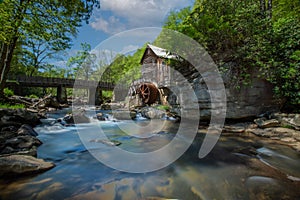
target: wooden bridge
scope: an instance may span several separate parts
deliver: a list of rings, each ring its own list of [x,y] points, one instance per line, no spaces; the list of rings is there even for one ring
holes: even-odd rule
[[[9,77],[6,85],[14,87],[19,89],[22,87],[41,87],[45,88],[52,87],[57,87],[57,100],[61,103],[67,103],[67,97],[66,88],[89,89],[89,103],[95,102],[95,104],[99,104],[102,98],[102,90],[110,90],[110,91],[114,90],[115,85],[113,83],[97,81],[89,80],[70,79],[64,78],[41,77],[41,76],[18,76],[14,77]]]
[[[73,87],[86,89],[99,87],[100,88],[104,90],[113,90],[115,86],[114,84],[107,82],[101,82],[90,80],[71,79],[65,78],[54,78],[50,77],[34,76],[15,76],[17,77],[12,77],[7,80],[10,80],[6,83],[9,85],[15,84],[19,85],[23,87],[58,87],[73,88]]]

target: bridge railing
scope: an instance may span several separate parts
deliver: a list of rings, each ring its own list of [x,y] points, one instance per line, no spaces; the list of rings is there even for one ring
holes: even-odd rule
[[[113,89],[115,86],[115,84],[108,82],[104,82],[92,80],[86,80],[62,78],[47,77],[37,76],[32,76],[18,75],[20,76],[10,77],[9,76],[9,80],[14,80],[20,83],[20,84],[24,84],[29,87],[32,85],[34,87],[54,87],[58,86],[71,87],[76,86],[74,87],[85,88],[90,88],[99,87],[105,89]]]

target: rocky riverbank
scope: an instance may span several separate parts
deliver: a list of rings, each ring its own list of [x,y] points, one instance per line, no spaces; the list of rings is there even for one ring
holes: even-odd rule
[[[39,113],[24,109],[0,109],[0,176],[16,176],[41,172],[50,169],[54,167],[54,163],[46,162],[41,159],[37,159],[37,147],[43,143],[35,136],[39,135],[31,128],[41,123]]]
[[[31,128],[41,123],[40,118],[45,116],[37,111],[30,109],[0,109],[0,176],[14,176],[18,175],[36,173],[53,168],[54,164],[36,158],[37,154],[37,148],[43,143],[35,136],[39,135]],[[245,137],[259,137],[263,140],[266,139],[271,142],[286,145],[291,147],[300,153],[300,114],[272,113],[274,114],[263,115],[253,121],[230,123],[225,124],[222,133],[223,136]],[[112,119],[118,120],[131,119],[136,118],[139,114],[146,119],[160,119],[171,120],[175,123],[181,120],[167,110],[161,110],[150,107],[146,107],[131,112],[120,109],[111,113]],[[84,109],[80,109],[68,114],[63,118],[57,120],[58,123],[67,126],[77,123],[90,123],[90,118],[86,114]],[[99,112],[94,118],[100,121],[108,120],[107,114]],[[250,151],[247,153],[256,153],[249,149],[242,149],[242,151]],[[208,126],[204,126],[199,128],[205,130]]]
[[[289,146],[290,147],[299,152],[300,152],[300,114],[282,113],[267,113],[260,116],[254,120],[247,119],[246,123],[244,119],[237,120],[225,123],[222,132],[222,136],[247,137],[258,137],[269,140],[271,142]],[[107,105],[107,109],[115,108],[116,109],[112,114],[113,118],[119,120],[126,120],[135,119],[139,114],[143,117],[149,119],[172,119],[176,122],[180,122],[180,116],[167,110],[163,110],[152,107],[145,107],[129,111],[123,107],[125,105],[116,104],[118,105]],[[101,121],[108,119],[107,115],[100,112],[94,117]],[[200,126],[200,130],[205,133],[207,132],[207,120],[204,126]],[[105,106],[100,108],[105,110]]]
[[[226,124],[223,129],[222,135],[227,136],[248,136],[246,137],[257,136],[263,139],[265,138],[272,142],[289,146],[299,152],[300,152],[300,114],[275,113],[266,115],[256,119],[252,122],[237,123],[231,124]]]

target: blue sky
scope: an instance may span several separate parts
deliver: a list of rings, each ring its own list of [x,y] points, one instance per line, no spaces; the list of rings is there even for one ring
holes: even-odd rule
[[[166,19],[170,11],[178,10],[188,6],[192,6],[195,0],[100,0],[101,8],[99,9],[95,9],[91,18],[89,24],[83,24],[83,26],[79,28],[79,32],[77,36],[73,41],[73,47],[67,51],[64,60],[56,61],[52,64],[59,66],[66,66],[66,63],[69,57],[75,55],[78,50],[80,50],[80,44],[85,42],[90,44],[93,49],[97,47],[103,50],[104,46],[110,52],[109,46],[114,46],[113,52],[114,51],[125,53],[137,49],[147,42],[153,41],[158,34],[160,30],[146,29],[142,29],[146,27],[162,27],[163,23]],[[141,30],[131,32],[130,30],[139,28]],[[116,40],[116,36],[121,35],[121,39]],[[126,36],[126,31],[130,32]],[[119,44],[115,44],[117,40]],[[138,35],[138,37],[133,37]]]
[[[137,28],[150,27],[161,27],[164,21],[167,17],[169,12],[173,10],[177,10],[185,7],[193,5],[194,0],[100,0],[101,8],[94,11],[89,24],[84,24],[79,30],[78,36],[74,41],[74,45],[72,51],[74,52],[80,48],[80,43],[85,42],[91,44],[92,49],[102,42],[106,39],[116,34],[124,31],[133,29]]]

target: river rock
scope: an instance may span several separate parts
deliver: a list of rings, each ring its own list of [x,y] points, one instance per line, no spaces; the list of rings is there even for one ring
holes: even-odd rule
[[[296,114],[280,113],[274,113],[270,116],[274,119],[278,120],[281,124],[283,126],[291,127],[297,130],[300,130],[300,114]]]
[[[255,135],[264,137],[273,138],[290,137],[294,135],[295,130],[292,130],[292,129],[277,127],[279,128],[275,128],[257,129],[249,129],[247,130],[254,134],[256,134]]]
[[[259,129],[261,128],[252,129],[250,128],[246,129],[247,134],[248,133],[251,133],[257,136],[269,138],[273,140],[279,141],[282,144],[288,145],[297,151],[300,152],[300,131],[299,131],[292,129],[280,127],[272,127],[274,128]]]
[[[135,118],[136,116],[136,112],[127,110],[113,110],[113,114],[112,112],[114,118],[116,118],[118,120],[130,120]]]
[[[22,125],[18,130],[17,127],[12,126],[4,127],[1,129],[0,136],[0,154],[12,154],[29,155],[36,156],[37,154],[37,147],[41,145],[42,143],[37,137],[36,139],[37,134],[33,129],[31,126],[24,124],[26,125]]]
[[[19,136],[8,139],[4,142],[0,149],[2,155],[3,154],[17,154],[17,153],[22,151],[21,155],[22,154],[36,155],[36,147],[40,146],[42,143],[39,139],[33,136],[27,135],[19,135]]]
[[[85,116],[83,112],[78,112],[74,113],[65,115],[66,116],[62,119],[67,123],[69,124],[80,123],[89,123],[90,121],[90,119],[86,116]]]
[[[17,136],[17,135],[16,131],[1,131],[0,134],[0,138],[3,138],[5,140],[12,138]]]
[[[221,134],[232,133],[237,134],[244,133],[246,129],[247,125],[248,124],[239,123],[238,124],[226,125],[223,127],[223,133]]]
[[[107,117],[107,115],[103,113],[99,112],[101,113],[98,113],[96,114],[96,118],[100,121],[106,121]]]
[[[28,124],[34,126],[41,123],[39,119],[39,117],[37,113],[35,113],[28,111],[24,109],[0,109],[0,119],[1,124],[7,124],[12,123],[16,125],[24,124]]]
[[[161,119],[164,115],[165,117],[165,112],[161,110],[151,107],[146,107],[142,108],[140,112],[141,112],[142,116],[149,119]]]
[[[23,125],[18,129],[17,134],[20,135],[27,135],[36,136],[34,137],[38,136],[38,133],[30,126],[26,124]]]
[[[292,117],[288,116],[289,117],[283,117],[282,119],[282,123],[288,125],[289,125],[296,129],[296,130],[300,130],[300,114],[296,114]]]
[[[25,174],[29,174],[36,173],[48,170],[54,167],[55,166],[52,162],[47,162],[41,159],[38,159],[32,156],[22,155],[10,155],[6,156],[0,156],[0,176],[9,176]]]
[[[1,132],[15,132],[19,129],[17,127],[13,126],[5,126],[7,127],[3,127],[1,130]]]
[[[16,149],[9,146],[5,146],[1,152],[2,155],[25,155],[32,156],[36,157],[37,155],[37,148],[36,146],[32,146],[30,149],[26,148],[20,149],[16,148]]]
[[[277,127],[275,128],[257,129],[250,129],[246,130],[258,136],[266,137],[271,138],[278,138],[278,139],[286,137],[292,137],[298,139],[300,139],[300,131],[298,131],[291,129],[281,127]]]
[[[264,118],[257,118],[259,119],[255,119],[254,121],[258,126],[260,128],[265,128],[276,127],[280,125],[280,122],[278,120],[274,119],[267,120]]]
[[[89,141],[91,142],[100,143],[110,146],[118,146],[122,144],[122,143],[116,140],[112,140],[100,139],[93,139]]]
[[[30,149],[33,146],[40,146],[42,143],[38,138],[30,136],[31,135],[27,135],[23,136],[18,136],[17,138],[21,140],[21,141],[18,145],[19,148],[22,149],[26,148]]]

